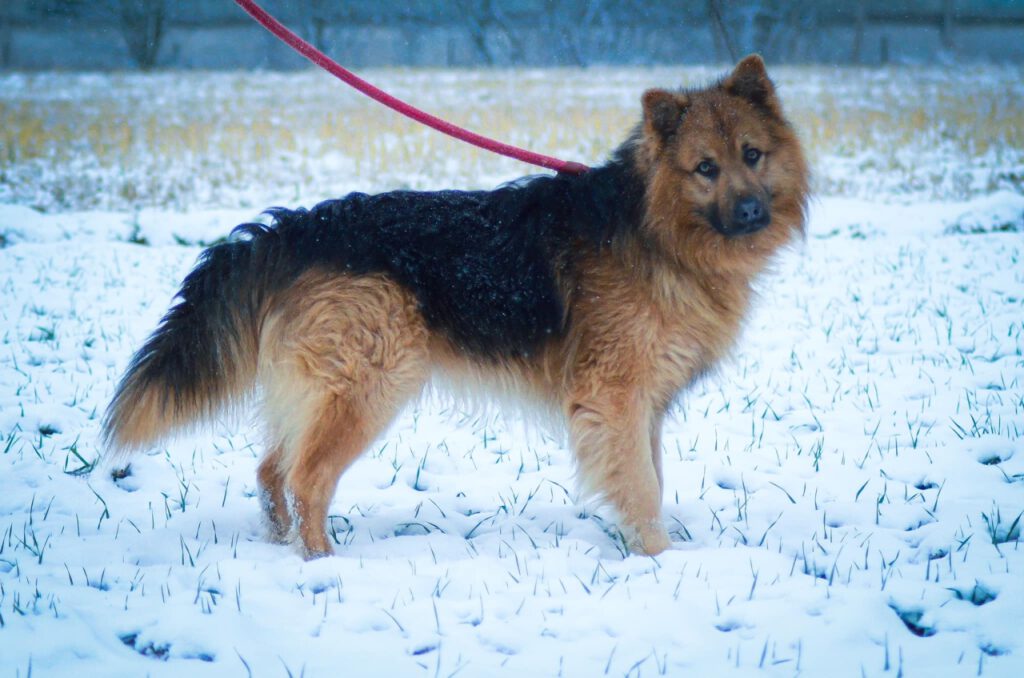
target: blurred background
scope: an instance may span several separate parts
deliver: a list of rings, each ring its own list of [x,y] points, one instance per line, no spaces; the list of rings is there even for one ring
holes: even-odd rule
[[[677,0],[656,3],[637,0],[345,0],[264,0],[263,6],[328,54],[351,66],[564,66],[723,63],[757,50],[773,63],[920,64],[974,61],[1003,63],[1024,61],[1024,0]],[[227,0],[3,0],[0,4],[0,68],[66,70],[180,68],[215,69],[250,68],[290,69],[306,65]]]
[[[754,50],[763,54],[813,166],[816,195],[870,200],[964,200],[1005,190],[1024,193],[1024,0],[674,0],[667,2],[591,0],[261,0],[264,7],[335,59],[401,99],[484,135],[546,154],[590,164],[599,163],[625,138],[639,117],[639,95],[650,86],[701,86],[722,75],[734,60]],[[0,201],[54,214],[101,209],[136,215],[148,209],[181,211],[194,223],[196,209],[258,209],[270,204],[308,204],[355,190],[487,188],[537,169],[451,139],[382,108],[299,57],[227,0],[0,0]],[[179,228],[176,238],[197,241]],[[222,215],[209,220],[223,230]]]

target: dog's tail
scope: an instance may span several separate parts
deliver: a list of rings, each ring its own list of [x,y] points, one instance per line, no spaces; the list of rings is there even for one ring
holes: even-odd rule
[[[174,305],[132,360],[118,386],[103,420],[103,439],[113,454],[126,454],[152,444],[171,433],[212,417],[251,390],[256,374],[260,326],[273,290],[281,285],[280,276],[288,271],[288,257],[279,230],[257,224],[245,224],[235,229],[230,240],[207,249],[183,283]]]

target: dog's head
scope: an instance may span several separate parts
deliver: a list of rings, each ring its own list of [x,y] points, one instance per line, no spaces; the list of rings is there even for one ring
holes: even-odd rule
[[[690,265],[725,270],[740,268],[759,269],[770,254],[803,230],[808,189],[808,171],[799,141],[784,116],[774,87],[759,56],[753,55],[742,60],[729,75],[708,88],[677,91],[654,89],[643,93],[643,116],[638,163],[647,180],[647,227],[662,246]]]

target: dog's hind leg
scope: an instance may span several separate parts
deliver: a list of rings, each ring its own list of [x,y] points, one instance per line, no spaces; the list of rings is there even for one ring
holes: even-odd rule
[[[271,541],[282,544],[287,538],[291,528],[291,521],[287,507],[284,483],[285,479],[281,470],[284,454],[283,444],[276,443],[260,463],[257,473],[260,501]]]
[[[283,449],[279,470],[287,506],[302,541],[304,556],[311,558],[332,553],[325,529],[328,507],[342,473],[392,420],[404,404],[420,391],[428,376],[426,329],[413,298],[398,285],[381,276],[350,277],[320,274],[299,280],[269,317],[262,334],[260,377],[264,387],[265,410],[271,432],[282,441]]]
[[[381,429],[379,418],[372,417],[366,406],[350,395],[325,395],[316,413],[316,421],[299,440],[299,448],[295,450],[286,480],[290,508],[302,543],[303,554],[307,559],[330,555],[332,549],[325,530],[328,508],[341,474],[364,450]]]
[[[570,430],[582,478],[587,489],[595,491],[616,508],[623,522],[629,548],[650,555],[660,553],[670,546],[670,539],[661,519],[661,497],[659,475],[652,454],[652,417],[632,394],[588,388],[588,395],[571,398],[568,409]]]

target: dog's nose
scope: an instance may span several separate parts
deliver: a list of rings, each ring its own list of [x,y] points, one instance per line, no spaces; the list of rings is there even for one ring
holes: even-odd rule
[[[736,226],[744,232],[750,232],[762,228],[768,224],[770,219],[768,211],[761,201],[758,197],[749,196],[738,199],[735,205],[733,218]]]

